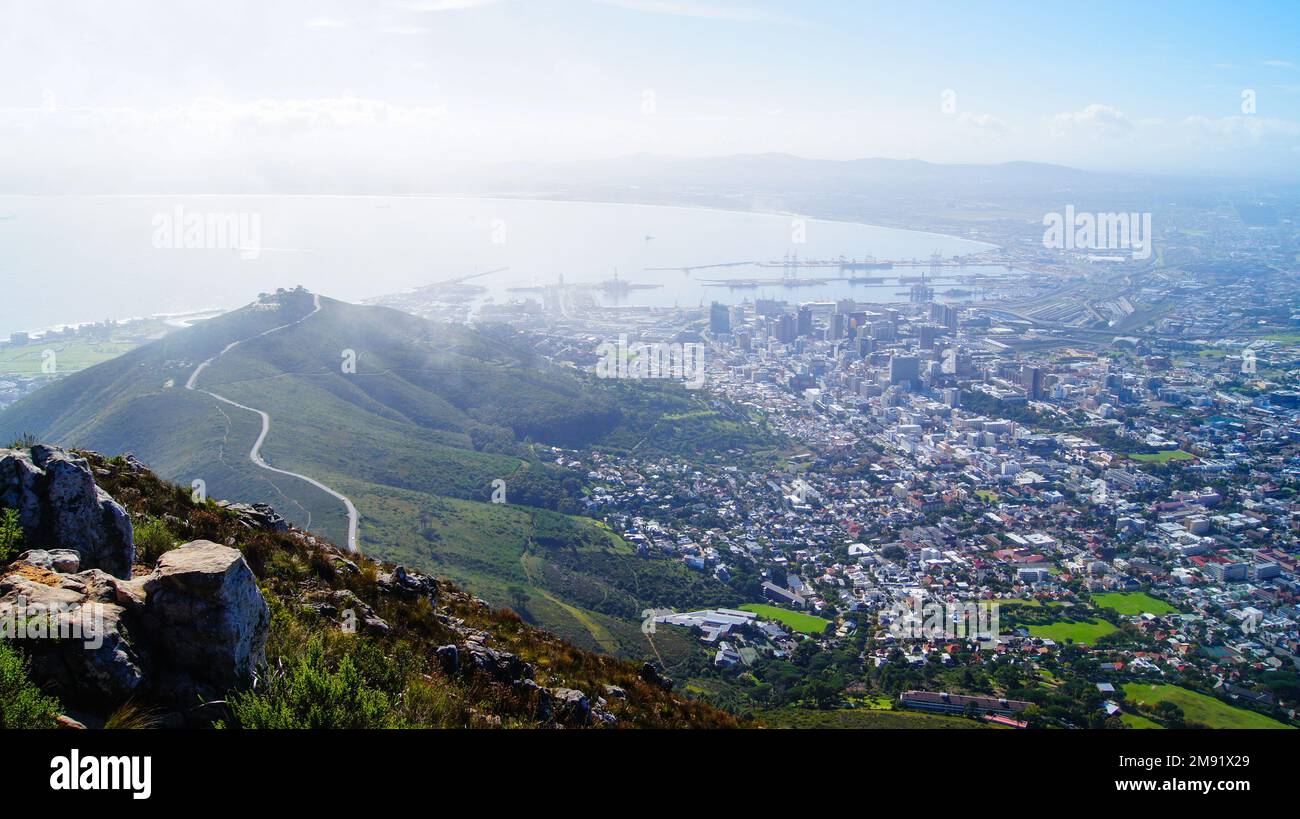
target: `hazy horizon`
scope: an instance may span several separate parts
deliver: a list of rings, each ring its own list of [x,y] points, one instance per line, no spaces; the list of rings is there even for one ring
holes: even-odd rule
[[[5,1],[0,46],[0,136],[10,149],[0,161],[0,190],[17,193],[57,191],[212,192],[217,178],[226,190],[272,190],[285,173],[317,175],[342,188],[385,173],[458,174],[492,164],[654,156],[711,157],[779,152],[814,159],[914,159],[941,164],[1047,163],[1094,171],[1293,180],[1300,150],[1300,27],[1283,2],[1230,11],[1203,4],[1098,5],[1096,15],[1123,21],[1100,39],[1038,4],[1008,3],[993,10],[927,2],[901,9],[882,3],[789,4],[759,0],[412,0],[358,8],[351,4],[288,2],[269,8],[243,0],[215,8],[190,2],[126,7],[77,2],[48,7]]]

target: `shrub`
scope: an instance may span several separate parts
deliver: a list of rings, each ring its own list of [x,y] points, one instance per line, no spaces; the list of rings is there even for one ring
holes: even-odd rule
[[[218,727],[278,729],[352,729],[397,727],[389,697],[382,691],[369,685],[349,654],[345,653],[331,671],[322,640],[313,636],[300,656],[287,662],[286,667],[273,673],[264,690],[236,693],[229,698],[230,721],[219,723]]]
[[[43,695],[28,675],[28,665],[26,660],[15,648],[4,642],[0,642],[0,729],[54,728],[60,709],[58,701]]]
[[[166,552],[176,547],[176,539],[164,521],[156,518],[149,518],[134,528],[134,536],[137,561],[146,564],[153,564]]]
[[[10,508],[6,508],[0,514],[0,562],[7,562],[17,555],[21,551],[20,546],[23,539],[23,532],[19,522],[19,516],[17,510]]]

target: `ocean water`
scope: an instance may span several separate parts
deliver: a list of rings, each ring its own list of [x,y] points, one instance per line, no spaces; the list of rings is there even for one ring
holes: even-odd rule
[[[530,297],[509,288],[600,281],[614,277],[663,287],[626,292],[617,303],[668,306],[772,297],[798,301],[852,296],[862,301],[900,301],[907,286],[831,283],[818,287],[737,289],[706,286],[702,280],[735,277],[780,278],[781,268],[727,267],[684,272],[681,268],[741,261],[780,261],[788,253],[805,260],[838,258],[927,259],[934,253],[947,257],[991,250],[991,245],[937,234],[777,215],[677,207],[529,200],[422,197],[273,196],[143,196],[0,197],[0,334],[61,324],[241,306],[265,291],[299,284],[333,298],[357,301],[467,275],[495,271],[471,281],[487,290],[480,298],[500,302]],[[212,233],[218,247],[197,247],[185,230],[187,221],[229,218],[227,233]],[[838,277],[838,269],[800,271],[803,277]],[[923,268],[900,268],[894,274],[918,274]]]

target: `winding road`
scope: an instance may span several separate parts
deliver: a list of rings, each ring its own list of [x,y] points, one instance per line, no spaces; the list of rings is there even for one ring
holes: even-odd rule
[[[260,450],[269,432],[271,418],[267,412],[241,404],[218,394],[197,388],[196,382],[204,370],[231,350],[242,344],[297,325],[319,312],[321,308],[320,298],[317,294],[314,298],[314,309],[298,320],[272,328],[256,335],[229,344],[214,356],[204,361],[192,372],[185,385],[186,390],[199,392],[231,406],[257,414],[261,420],[261,430],[248,455],[249,459],[255,466],[274,473],[299,479],[306,482],[341,501],[346,508],[348,519],[347,549],[351,552],[357,552],[357,545],[359,516],[356,508],[349,498],[319,481],[309,476],[274,467],[266,463],[260,454]]]

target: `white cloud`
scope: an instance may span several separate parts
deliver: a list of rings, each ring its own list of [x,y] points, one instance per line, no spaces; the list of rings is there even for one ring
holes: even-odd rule
[[[704,19],[725,20],[745,22],[794,23],[791,19],[756,9],[694,2],[694,0],[594,0],[601,4],[636,11]]]
[[[313,29],[338,29],[347,28],[348,24],[344,21],[330,18],[315,18],[307,21],[306,26]]]
[[[958,125],[986,134],[999,137],[1003,136],[1008,132],[1009,128],[1006,122],[991,114],[973,114],[969,112],[963,112],[958,117]]]
[[[1117,138],[1127,136],[1135,130],[1135,125],[1125,114],[1112,106],[1094,103],[1077,112],[1060,112],[1052,119],[1051,130],[1054,137],[1067,137],[1077,133],[1082,133],[1097,137]]]
[[[1289,61],[1277,59],[1265,60],[1263,65],[1276,68],[1281,68],[1292,69],[1296,67],[1296,65]]]
[[[1300,123],[1292,121],[1254,115],[1239,115],[1215,118],[1192,116],[1184,119],[1178,124],[1184,129],[1199,137],[1219,143],[1224,147],[1238,147],[1257,146],[1267,143],[1283,143],[1300,139]]]
[[[419,12],[437,12],[463,10],[484,7],[498,4],[503,0],[416,0],[405,5],[409,10]]]

